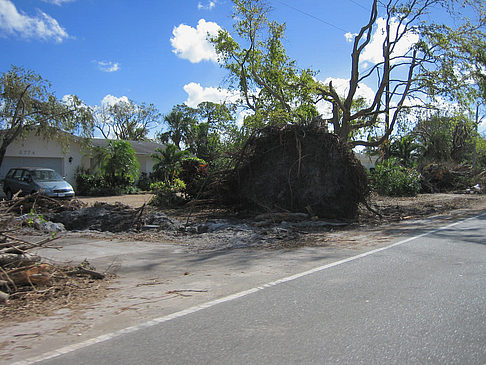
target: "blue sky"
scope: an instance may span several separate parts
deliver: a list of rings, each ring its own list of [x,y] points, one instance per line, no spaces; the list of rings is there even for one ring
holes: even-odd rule
[[[224,81],[227,74],[215,61],[214,52],[204,39],[207,32],[215,32],[218,28],[232,29],[232,2],[228,0],[130,0],[0,0],[0,72],[5,72],[13,65],[31,69],[52,82],[53,89],[59,98],[68,94],[75,94],[87,104],[94,106],[126,97],[138,103],[152,103],[165,115],[174,105],[186,102],[191,107],[204,100],[217,101],[232,97]],[[290,56],[303,68],[309,67],[319,71],[318,78],[323,81],[331,77],[338,79],[344,87],[349,74],[351,45],[346,36],[357,32],[369,16],[369,0],[298,0],[268,0],[272,7],[271,18],[287,24],[285,45]],[[372,92],[373,84],[361,88],[364,94]],[[373,50],[370,46],[369,61],[373,61]]]

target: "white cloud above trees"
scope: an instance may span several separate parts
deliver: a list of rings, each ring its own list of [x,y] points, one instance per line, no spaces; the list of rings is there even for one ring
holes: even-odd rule
[[[173,29],[173,36],[170,40],[173,47],[173,52],[180,58],[189,60],[192,63],[198,63],[202,61],[210,61],[217,62],[217,55],[214,47],[208,40],[208,35],[216,35],[221,28],[216,22],[208,22],[204,19],[200,19],[196,28],[183,24],[181,24]]]
[[[117,97],[110,94],[108,94],[102,99],[101,103],[101,106],[112,106],[118,103],[118,102],[122,102],[129,103],[129,100],[127,96]]]
[[[199,103],[207,101],[207,102],[222,103],[227,102],[231,103],[235,103],[239,99],[239,95],[237,92],[231,91],[227,89],[223,89],[214,87],[203,87],[198,83],[192,82],[183,86],[184,90],[188,95],[188,96],[185,102],[187,106],[195,108]]]
[[[69,36],[65,29],[60,26],[56,19],[39,10],[35,16],[26,15],[23,11],[17,9],[15,5],[9,0],[0,0],[0,35],[4,37],[9,36],[18,36],[22,38],[29,39],[53,40],[59,43],[68,38]]]

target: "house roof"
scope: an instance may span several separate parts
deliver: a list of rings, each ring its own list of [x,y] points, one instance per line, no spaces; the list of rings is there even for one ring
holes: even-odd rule
[[[136,155],[151,155],[155,153],[155,149],[160,148],[165,148],[162,144],[150,141],[128,141],[131,145],[135,151]],[[110,140],[98,138],[94,138],[90,140],[94,147],[106,147]]]

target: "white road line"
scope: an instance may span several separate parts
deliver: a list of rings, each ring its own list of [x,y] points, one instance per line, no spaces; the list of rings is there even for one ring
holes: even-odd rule
[[[293,275],[267,283],[263,285],[214,300],[171,314],[151,320],[141,324],[96,337],[76,344],[71,345],[25,360],[13,363],[13,365],[26,365],[54,358],[95,344],[107,341],[122,335],[132,333],[142,329],[147,328],[209,308],[219,304],[231,301],[283,283],[289,282],[317,272],[321,271],[369,256],[374,254],[409,242],[440,231],[446,230],[469,220],[478,218],[486,214],[485,212],[476,216],[465,219],[413,237],[408,238],[390,245],[331,263]]]

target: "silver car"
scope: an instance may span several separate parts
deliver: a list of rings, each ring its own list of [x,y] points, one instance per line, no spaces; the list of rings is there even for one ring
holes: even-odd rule
[[[22,168],[14,168],[10,169],[5,178],[3,188],[6,197],[10,200],[14,194],[21,190],[23,194],[30,194],[38,191],[46,196],[58,198],[73,198],[75,194],[72,186],[67,182],[54,170],[45,168],[32,168],[24,167]]]

